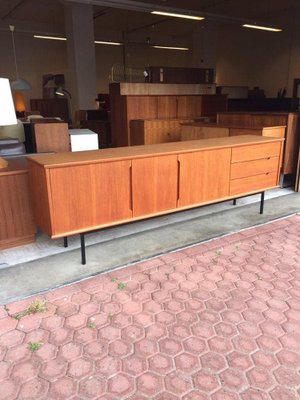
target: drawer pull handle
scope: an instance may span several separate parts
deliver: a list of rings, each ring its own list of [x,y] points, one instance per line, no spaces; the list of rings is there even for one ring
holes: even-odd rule
[[[266,175],[269,175],[269,172],[267,172]]]

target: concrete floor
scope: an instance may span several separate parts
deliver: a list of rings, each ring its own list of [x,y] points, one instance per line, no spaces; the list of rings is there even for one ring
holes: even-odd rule
[[[28,262],[22,262],[12,266],[0,268],[0,304],[23,298],[74,282],[107,271],[198,243],[245,229],[249,227],[266,223],[285,216],[294,214],[300,211],[300,193],[294,193],[265,200],[265,210],[263,215],[259,215],[259,203],[255,203],[234,207],[229,203],[220,211],[217,206],[202,207],[198,209],[161,217],[112,229],[107,231],[121,230],[121,234],[117,236],[112,236],[100,243],[88,245],[87,250],[87,264],[83,266],[80,259],[80,250],[74,246],[67,251],[41,258]],[[74,239],[76,246],[78,248],[78,239]],[[243,204],[242,198],[238,203]],[[207,212],[203,212],[205,208]]]

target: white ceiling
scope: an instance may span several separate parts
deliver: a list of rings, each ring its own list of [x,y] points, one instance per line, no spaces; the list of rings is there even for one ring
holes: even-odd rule
[[[272,24],[287,28],[292,24],[293,19],[300,15],[300,0],[178,0],[154,0],[150,1],[144,0],[120,0],[124,3],[142,5],[152,4],[160,7],[181,8],[184,4],[184,9],[194,11],[200,15],[204,13],[216,15],[219,22],[224,18],[248,20]],[[93,2],[94,6],[95,32],[105,29],[113,31],[132,32],[141,32],[147,34],[154,30],[159,34],[185,34],[200,22],[182,20],[178,19],[152,15],[147,12],[141,12],[103,6],[101,0],[80,0],[84,3]],[[0,0],[0,30],[8,29],[8,24],[14,24],[17,29],[30,32],[34,30],[43,33],[51,33],[64,34],[64,6],[62,0]],[[200,24],[206,24],[215,19],[209,17]],[[105,1],[110,4],[114,2]]]

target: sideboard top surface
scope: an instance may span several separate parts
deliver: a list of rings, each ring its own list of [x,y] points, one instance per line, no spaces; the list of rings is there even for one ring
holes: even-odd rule
[[[218,148],[224,148],[245,145],[249,145],[274,142],[277,141],[282,141],[285,139],[248,135],[242,135],[240,136],[226,137],[196,140],[145,145],[111,148],[92,151],[72,152],[49,154],[41,155],[41,154],[28,157],[28,160],[36,163],[46,168],[52,168],[82,164],[88,164],[125,159],[142,158],[154,156],[160,156],[168,154],[184,153],[208,150]]]

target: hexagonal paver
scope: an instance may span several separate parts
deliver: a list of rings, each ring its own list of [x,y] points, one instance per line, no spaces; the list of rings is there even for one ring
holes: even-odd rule
[[[136,376],[147,370],[147,363],[144,357],[140,357],[135,355],[130,355],[132,356],[127,357],[122,360],[122,366],[123,364],[122,370],[126,373],[130,375]]]
[[[248,354],[236,351],[231,352],[233,353],[228,354],[226,358],[227,358],[228,365],[233,368],[240,370],[245,371],[249,369],[253,366],[253,364]]]
[[[88,398],[99,398],[100,394],[104,394],[106,385],[105,384],[105,380],[103,377],[99,376],[91,376],[87,378],[80,381],[79,386],[79,394]]]
[[[140,339],[145,336],[145,332],[143,327],[135,325],[131,325],[122,329],[121,334],[122,339],[126,340],[127,341],[134,342]]]
[[[102,341],[94,341],[85,345],[83,349],[83,352],[86,356],[96,360],[99,359],[100,359],[107,355],[108,349],[108,344]]]
[[[246,373],[249,380],[252,386],[257,388],[266,390],[271,388],[274,384],[274,380],[271,375],[267,370],[263,368],[255,367]]]
[[[157,352],[158,350],[158,346],[156,341],[146,338],[145,339],[141,339],[141,340],[135,343],[135,354],[140,355],[150,355]]]
[[[34,378],[34,379],[28,381],[24,383],[21,387],[18,397],[21,399],[27,400],[28,399],[33,400],[37,399],[46,398],[47,393],[49,389],[49,383],[43,379],[38,378]]]
[[[116,373],[120,371],[121,367],[121,362],[119,359],[108,355],[104,357],[100,360],[96,361],[95,366],[95,371],[101,375],[102,375],[108,378],[109,377],[116,374]]]
[[[78,343],[71,342],[61,346],[61,347],[59,351],[59,355],[63,358],[68,361],[70,361],[77,358],[81,355],[82,351],[82,345]]]
[[[212,352],[208,352],[200,357],[201,363],[203,368],[206,368],[217,372],[223,370],[226,366],[226,360],[223,355],[216,353]]]
[[[68,373],[71,377],[79,379],[84,377],[92,373],[93,369],[93,364],[90,360],[82,358],[80,358],[70,362],[69,366]]]
[[[271,370],[278,366],[278,362],[275,357],[272,353],[268,353],[261,350],[260,350],[250,356],[252,357],[254,364],[258,367],[265,368],[269,370]]]
[[[39,376],[50,382],[54,381],[58,378],[65,376],[67,368],[67,363],[65,360],[61,359],[57,359],[48,361],[48,362],[42,364],[42,366],[39,373]]]
[[[132,344],[124,341],[125,340],[118,339],[109,344],[109,349],[108,351],[110,355],[121,358],[127,356],[131,354],[133,350],[133,348]]]
[[[193,380],[195,387],[205,392],[206,393],[210,393],[216,390],[219,386],[216,375],[203,370],[198,372],[193,375]]]
[[[166,374],[175,368],[171,357],[168,356],[164,354],[157,354],[149,358],[149,369],[152,371],[162,375]]]
[[[173,356],[181,352],[182,350],[182,345],[180,341],[173,340],[173,339],[166,338],[159,341],[160,351],[165,354],[167,354]]]
[[[38,369],[36,364],[34,363],[29,361],[25,361],[15,365],[12,370],[11,377],[20,381],[20,382],[24,382],[25,381],[36,377],[38,373]]]
[[[49,393],[51,397],[52,395],[54,399],[66,399],[70,397],[76,393],[76,383],[73,379],[66,377],[57,380],[51,383]]]
[[[146,337],[151,339],[158,340],[162,338],[167,336],[167,329],[165,326],[158,324],[154,324],[152,325],[146,329]]]
[[[122,397],[123,397],[131,393],[134,389],[133,378],[123,373],[118,373],[118,374],[108,380],[108,388],[109,392],[117,396]]]
[[[179,372],[181,371],[177,371],[169,374],[164,378],[166,388],[168,391],[178,395],[182,395],[191,390],[192,386],[192,384],[190,378],[186,375],[182,373]]]
[[[204,340],[194,336],[192,336],[184,341],[183,343],[184,347],[188,352],[197,354],[198,355],[202,353],[207,349],[206,344]]]
[[[220,374],[220,379],[223,385],[234,392],[235,393],[240,393],[240,392],[248,387],[248,384],[243,373],[242,372],[235,369],[229,368],[228,368]]]
[[[197,356],[186,352],[185,352],[175,357],[175,364],[177,369],[182,371],[185,372],[190,372],[194,371],[199,368],[200,364],[199,365],[199,360]]]
[[[229,340],[226,338],[220,336],[216,336],[208,340],[208,345],[211,350],[215,352],[224,354],[227,353],[232,350],[232,346],[230,340]]]
[[[214,330],[215,329],[217,335],[220,336],[227,337],[231,337],[237,334],[237,330],[235,326],[231,324],[223,322],[221,322],[214,326]]]
[[[149,397],[152,397],[159,393],[163,388],[162,378],[158,375],[154,373],[147,372],[140,375],[137,379],[137,387],[139,391]]]
[[[108,326],[101,328],[99,331],[99,335],[100,339],[102,339],[111,342],[119,338],[120,336],[120,329],[116,328],[112,326]]]
[[[155,315],[155,317],[157,322],[164,325],[169,325],[174,323],[176,319],[175,314],[173,314],[169,312],[165,311],[162,311]]]

